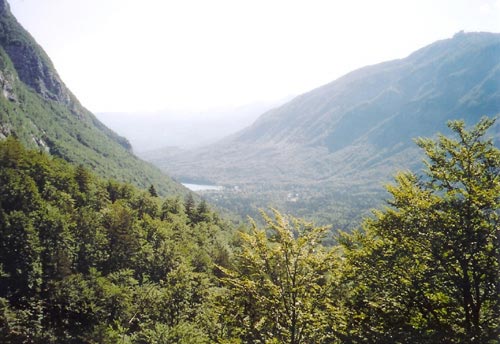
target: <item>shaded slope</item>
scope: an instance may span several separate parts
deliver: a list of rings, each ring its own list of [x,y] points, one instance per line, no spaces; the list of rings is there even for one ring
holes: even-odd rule
[[[301,96],[286,105],[264,115],[253,125],[238,136],[235,141],[260,142],[281,142],[306,145],[324,145],[332,151],[336,151],[351,144],[377,126],[394,117],[405,116],[407,121],[412,113],[421,123],[415,132],[426,134],[438,124],[440,128],[446,128],[444,121],[453,116],[461,117],[472,112],[493,113],[498,110],[499,95],[500,35],[487,33],[460,33],[450,39],[437,42],[414,53],[405,59],[392,61],[359,69],[333,82]],[[400,135],[391,140],[398,142],[406,138]]]
[[[319,179],[350,173],[359,173],[359,167],[376,166],[382,160],[413,146],[412,139],[419,136],[432,136],[438,131],[446,131],[446,120],[462,118],[468,123],[473,123],[483,115],[493,116],[500,112],[500,35],[488,33],[460,33],[450,39],[437,42],[418,51],[406,58],[363,68],[353,72],[331,83],[296,98],[290,102],[261,116],[252,126],[221,142],[187,154],[178,155],[173,161],[155,161],[178,177],[203,178],[220,183],[227,181],[242,182],[251,174],[252,164],[277,171],[269,159],[277,159],[289,170],[281,180],[286,180],[288,174],[300,178],[306,170],[312,170],[304,176]],[[362,159],[350,167],[349,160],[360,160],[355,152],[361,153],[370,151],[369,164],[366,160],[366,154],[359,154]],[[330,162],[342,163],[342,173],[334,166],[323,166],[324,159]],[[295,160],[305,153],[309,157],[306,165]],[[314,156],[319,156],[318,161],[312,161]],[[260,174],[256,178],[264,177]]]
[[[129,182],[145,188],[153,183],[162,194],[171,193],[185,193],[184,188],[171,180],[155,168],[133,156],[130,151],[130,145],[126,139],[119,136],[105,126],[91,113],[82,106],[61,80],[48,56],[27,31],[23,29],[11,13],[6,0],[0,0],[0,138],[15,134],[25,145],[44,149],[71,162],[88,166],[103,176]]]

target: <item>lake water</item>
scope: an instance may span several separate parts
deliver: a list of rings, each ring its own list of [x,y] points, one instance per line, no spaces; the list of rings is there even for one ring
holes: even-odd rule
[[[192,191],[196,192],[199,191],[214,191],[221,190],[222,188],[222,186],[213,185],[199,184],[186,183],[182,183],[182,185],[183,185]]]

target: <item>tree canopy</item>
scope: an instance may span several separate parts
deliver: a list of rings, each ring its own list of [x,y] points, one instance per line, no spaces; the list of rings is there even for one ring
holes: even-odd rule
[[[346,259],[343,281],[350,293],[346,304],[349,312],[348,331],[355,333],[358,341],[393,342],[489,343],[499,340],[500,318],[500,227],[500,151],[484,136],[494,120],[484,118],[473,128],[467,131],[462,121],[449,122],[449,127],[456,133],[454,138],[439,135],[438,139],[418,139],[417,143],[426,153],[426,175],[419,177],[412,173],[400,173],[396,178],[396,183],[387,188],[392,197],[385,210],[376,212],[375,219],[365,221],[365,231],[343,236],[342,240]]]
[[[470,130],[460,121],[448,123],[455,136],[416,140],[426,155],[425,175],[402,171],[387,188],[391,196],[386,206],[364,221],[363,227],[351,233],[339,233],[337,243],[331,245],[330,229],[273,210],[272,215],[262,212],[265,225],[235,228],[211,210],[208,204],[191,197],[158,198],[153,187],[140,191],[131,185],[99,178],[83,166],[74,166],[41,152],[27,150],[13,138],[0,142],[0,342],[5,343],[417,343],[497,343],[500,338],[500,152],[486,136],[494,120],[484,118]]]

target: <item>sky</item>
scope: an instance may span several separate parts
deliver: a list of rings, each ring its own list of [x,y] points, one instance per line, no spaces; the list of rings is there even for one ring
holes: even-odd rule
[[[412,52],[439,39],[445,39],[462,30],[500,32],[500,0],[343,0],[251,0],[14,0],[8,0],[14,15],[48,53],[65,83],[86,107],[95,112],[126,112],[157,111],[165,109],[200,110],[278,100],[316,88],[360,67],[406,56]]]

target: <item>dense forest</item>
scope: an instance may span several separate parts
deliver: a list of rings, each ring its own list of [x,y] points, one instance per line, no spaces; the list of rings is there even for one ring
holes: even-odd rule
[[[212,287],[216,286],[216,277],[213,271],[215,264],[227,265],[227,242],[228,228],[203,202],[196,204],[190,196],[184,202],[178,199],[159,200],[153,185],[148,191],[139,191],[130,185],[100,179],[81,166],[74,167],[63,161],[40,152],[25,150],[17,140],[9,138],[1,143],[0,198],[0,251],[1,343],[91,342],[100,343],[134,339],[140,342],[153,342],[155,337],[171,342],[189,334],[190,342],[199,330],[201,321],[205,318],[201,310]]]
[[[351,233],[338,233],[334,244],[322,242],[332,230],[274,211],[261,213],[266,226],[262,227],[252,222],[245,228],[235,228],[210,209],[204,201],[199,202],[191,198],[159,198],[153,185],[147,190],[99,177],[82,166],[75,166],[40,151],[28,150],[15,138],[0,141],[0,343],[480,343],[496,343],[500,337],[500,152],[485,135],[495,120],[484,118],[469,131],[461,121],[448,123],[456,135],[416,141],[426,156],[426,174],[419,176],[409,172],[399,173],[388,189],[391,195],[385,209],[364,220],[363,227]]]

